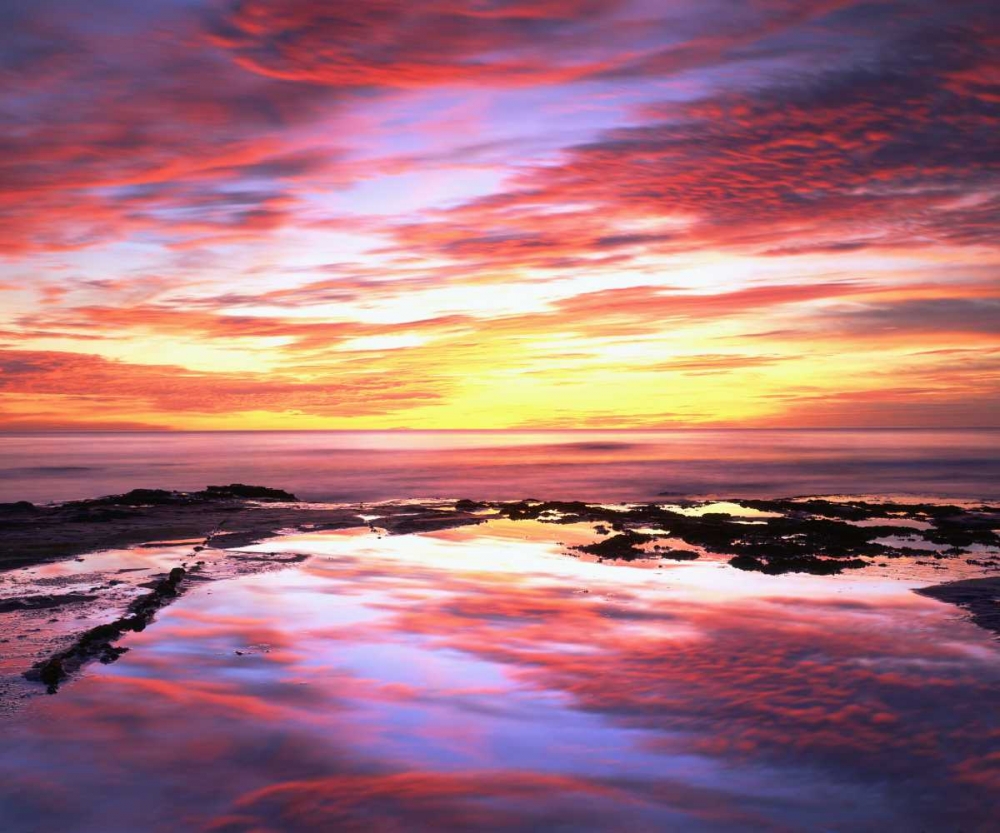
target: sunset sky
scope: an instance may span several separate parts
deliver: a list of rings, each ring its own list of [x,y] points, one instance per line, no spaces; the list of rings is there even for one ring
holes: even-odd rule
[[[563,428],[713,426],[1000,426],[1000,16],[996,1],[718,0],[157,0],[0,0],[0,428]]]

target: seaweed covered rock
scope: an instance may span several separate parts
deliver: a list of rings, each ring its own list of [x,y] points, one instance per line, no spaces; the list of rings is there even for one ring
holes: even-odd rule
[[[187,573],[182,567],[176,567],[154,585],[150,592],[133,601],[128,610],[128,614],[114,621],[99,625],[81,634],[72,646],[35,665],[24,674],[25,678],[43,683],[50,694],[56,693],[61,683],[87,663],[96,659],[105,664],[112,663],[129,649],[112,644],[128,632],[142,632],[153,618],[156,612],[178,596]]]

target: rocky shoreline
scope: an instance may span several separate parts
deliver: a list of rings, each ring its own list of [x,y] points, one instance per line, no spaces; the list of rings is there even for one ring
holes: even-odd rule
[[[775,575],[791,572],[833,575],[905,558],[935,567],[949,562],[976,569],[978,576],[922,588],[918,592],[968,610],[974,623],[1000,634],[1000,507],[992,505],[815,498],[605,505],[568,501],[408,501],[374,506],[305,503],[284,490],[232,483],[189,493],[150,489],[45,507],[24,502],[0,504],[0,615],[64,626],[61,635],[38,639],[37,654],[20,675],[54,693],[60,684],[90,661],[112,662],[127,650],[115,644],[127,633],[144,629],[160,610],[196,584],[272,569],[302,560],[273,554],[241,553],[239,549],[288,532],[318,532],[367,526],[389,535],[427,532],[500,519],[567,525],[591,525],[593,541],[572,548],[570,553],[609,561],[647,559],[689,561],[704,557],[722,558],[737,569]],[[44,589],[3,579],[31,568],[106,550],[136,546],[167,553],[161,574],[147,575],[149,568],[119,569],[114,576],[94,573],[94,586],[80,590],[78,576],[66,580],[50,579]],[[70,619],[84,620],[88,614],[103,621],[82,631],[72,628]],[[0,700],[14,688],[0,679]]]
[[[202,538],[204,546],[231,548],[257,542],[287,528],[301,528],[306,523],[317,529],[334,529],[358,523],[358,506],[303,503],[286,491],[242,484],[209,487],[202,491],[190,493],[155,489],[138,489],[119,495],[41,506],[24,501],[0,504],[0,571],[47,562],[98,550],[162,540]],[[399,531],[416,531],[420,528],[434,528],[434,522],[453,522],[456,512],[422,504],[418,519],[397,518]]]

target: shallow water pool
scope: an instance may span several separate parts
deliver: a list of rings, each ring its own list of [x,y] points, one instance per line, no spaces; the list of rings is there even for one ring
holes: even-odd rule
[[[38,698],[5,726],[0,758],[0,817],[8,831],[209,831],[527,829],[604,830],[988,830],[1000,811],[999,644],[953,608],[910,592],[918,583],[877,576],[768,576],[735,570],[717,561],[615,565],[568,555],[565,546],[584,541],[587,531],[534,522],[502,521],[421,535],[383,536],[364,528],[289,536],[263,543],[259,551],[311,554],[309,559],[285,570],[204,584],[164,610],[149,629],[124,640],[131,651],[114,665],[93,667],[54,697]]]

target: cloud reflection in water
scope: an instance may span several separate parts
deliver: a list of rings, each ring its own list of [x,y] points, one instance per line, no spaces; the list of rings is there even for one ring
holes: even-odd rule
[[[911,593],[906,583],[870,577],[756,576],[710,562],[624,567],[566,557],[555,541],[574,543],[584,530],[529,522],[501,522],[419,536],[379,537],[359,530],[292,536],[261,546],[316,554],[296,569],[213,584],[164,611],[153,628],[129,638],[129,655],[25,711],[0,751],[0,810],[15,830],[396,830],[475,828],[782,830],[827,826],[833,829],[987,829],[998,807],[1000,724],[992,708],[1000,681],[997,645],[946,606]]]

